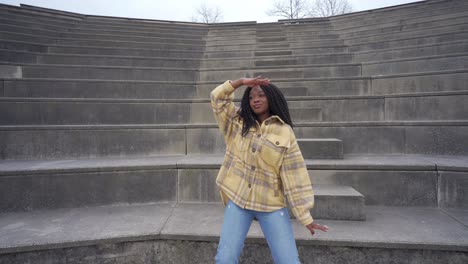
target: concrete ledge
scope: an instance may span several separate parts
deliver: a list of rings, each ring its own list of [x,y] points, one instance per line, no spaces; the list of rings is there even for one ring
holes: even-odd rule
[[[4,214],[0,216],[0,261],[15,258],[9,253],[30,253],[37,251],[70,248],[70,250],[84,250],[86,246],[113,244],[125,242],[152,242],[159,240],[169,243],[174,240],[214,242],[218,241],[222,222],[223,209],[220,205],[208,204],[145,204],[139,205],[111,206],[22,213]],[[348,250],[380,249],[448,251],[452,254],[461,254],[461,260],[468,258],[468,230],[464,224],[452,218],[450,212],[443,212],[438,209],[423,208],[367,207],[368,220],[364,222],[357,222],[326,220],[316,220],[331,227],[328,233],[319,233],[313,238],[303,226],[293,220],[293,226],[298,247],[322,246],[335,247],[349,247]],[[253,244],[266,245],[258,223],[254,222],[247,237],[247,246]],[[213,258],[216,247],[213,245],[209,255],[203,257],[208,261]],[[468,211],[458,211],[456,217],[466,217]],[[300,251],[301,257],[305,254],[303,247]],[[446,262],[429,262],[433,263],[448,263]]]
[[[42,160],[6,160],[0,161],[0,176],[12,175],[62,173],[87,172],[100,172],[122,170],[128,171],[135,170],[158,169],[219,169],[223,161],[223,154],[212,155],[182,155],[148,156],[106,157],[82,159]],[[468,172],[468,156],[441,156],[419,155],[355,155],[346,154],[343,159],[306,159],[307,168],[310,170],[381,170],[430,171],[438,170],[461,172]]]

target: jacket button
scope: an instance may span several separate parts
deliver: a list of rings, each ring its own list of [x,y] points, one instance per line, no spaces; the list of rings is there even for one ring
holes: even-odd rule
[[[257,137],[260,138],[261,136],[261,134],[257,134]]]
[[[248,187],[249,188],[251,188],[251,184],[249,182]]]
[[[279,143],[280,142],[276,141],[276,145],[279,145]]]
[[[255,166],[251,166],[251,169],[254,170],[257,168]]]
[[[254,148],[253,147],[252,152],[256,152],[256,148]]]

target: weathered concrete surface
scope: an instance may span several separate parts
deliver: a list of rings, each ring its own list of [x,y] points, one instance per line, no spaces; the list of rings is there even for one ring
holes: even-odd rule
[[[343,159],[343,145],[341,140],[332,138],[322,138],[318,139],[310,138],[303,138],[297,140],[302,153],[304,159]]]
[[[221,227],[223,210],[220,205],[180,204],[173,208],[171,204],[148,204],[144,205],[100,207],[15,214],[4,214],[0,216],[0,263],[20,263],[33,259],[38,263],[106,263],[110,261],[120,263],[211,263],[216,253],[216,245]],[[327,233],[318,232],[314,238],[296,220],[292,221],[302,263],[394,263],[465,263],[468,258],[468,228],[439,209],[417,208],[368,207],[368,221],[358,222],[323,220],[318,222],[328,225],[331,230]],[[240,263],[271,263],[270,253],[257,222],[253,222]]]

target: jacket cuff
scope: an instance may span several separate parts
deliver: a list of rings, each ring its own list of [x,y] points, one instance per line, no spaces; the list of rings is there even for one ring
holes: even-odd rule
[[[311,215],[310,216],[310,212],[309,214],[300,219],[298,219],[303,226],[306,226],[312,223],[313,223],[314,220],[313,219]]]

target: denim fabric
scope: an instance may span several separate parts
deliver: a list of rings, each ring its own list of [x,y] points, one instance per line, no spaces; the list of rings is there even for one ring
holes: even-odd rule
[[[217,264],[226,264],[237,263],[240,255],[243,248],[245,239],[254,217],[258,220],[264,235],[267,241],[272,254],[273,259],[276,264],[293,264],[300,263],[290,219],[290,217],[286,208],[271,212],[262,212],[244,209],[229,201],[225,208],[224,215],[224,220],[221,232],[221,235],[215,260]]]

